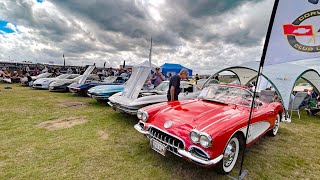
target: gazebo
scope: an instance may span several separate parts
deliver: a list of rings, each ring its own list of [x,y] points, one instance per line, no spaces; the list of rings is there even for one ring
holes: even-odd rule
[[[265,66],[263,70],[262,76],[269,81],[270,84],[272,84],[280,97],[283,105],[286,110],[290,109],[289,108],[291,94],[296,83],[298,79],[302,78],[309,83],[315,88],[315,91],[319,92],[320,88],[320,75],[316,70],[302,66],[297,65],[288,63],[284,63],[278,64],[273,65]],[[253,61],[254,62],[249,62],[236,66],[225,68],[220,70],[212,75],[209,79],[216,76],[221,72],[228,71],[234,73],[239,81],[241,85],[246,85],[257,77],[259,62]]]
[[[192,70],[183,66],[179,64],[174,64],[166,63],[161,66],[162,72],[166,78],[167,76],[168,78],[168,74],[171,73],[173,75],[178,74],[181,70],[182,69],[184,68],[188,70],[189,74],[189,76],[192,76]]]

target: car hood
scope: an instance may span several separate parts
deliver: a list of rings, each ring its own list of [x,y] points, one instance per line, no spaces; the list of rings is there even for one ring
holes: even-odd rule
[[[174,131],[178,128],[180,132],[186,130],[188,134],[192,129],[196,129],[200,131],[210,133],[211,128],[221,128],[221,125],[227,123],[233,123],[237,119],[242,119],[248,115],[246,109],[233,105],[229,105],[211,102],[200,100],[193,100],[189,101],[173,102],[168,104],[169,106],[159,112],[153,117],[151,117],[150,123],[160,128],[164,128],[164,123],[168,121],[172,121],[172,126],[168,130]]]
[[[89,92],[87,93],[100,94],[101,94],[113,92],[119,92],[123,90],[124,89],[124,85],[101,85],[93,87],[87,91]]]
[[[58,79],[54,80],[50,85],[53,86],[57,86],[68,85],[74,82],[76,82],[76,80],[72,79]]]
[[[34,81],[34,84],[39,84],[51,82],[57,79],[55,78],[40,78],[42,79],[38,79]]]
[[[152,90],[154,91],[144,91],[144,92],[140,94],[143,94],[147,96],[140,97],[136,99],[130,99],[123,96],[122,97],[122,93],[119,93],[115,94],[108,99],[113,103],[119,104],[126,107],[135,108],[141,108],[145,106],[158,103],[165,102],[167,101],[167,96],[166,92],[161,91],[157,91],[159,92]],[[201,91],[198,92],[190,93],[187,95],[183,94],[185,93],[180,93],[179,96],[179,100],[186,100],[193,99],[197,98],[200,92]],[[146,94],[150,94],[151,95],[146,95]]]

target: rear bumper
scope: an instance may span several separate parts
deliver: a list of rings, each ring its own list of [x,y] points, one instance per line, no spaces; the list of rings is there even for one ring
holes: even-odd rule
[[[213,166],[215,165],[223,159],[223,155],[222,154],[217,157],[213,159],[208,160],[204,160],[200,158],[194,156],[189,152],[185,150],[182,149],[178,149],[178,154],[182,156],[184,158],[190,161],[200,165],[203,166]],[[134,127],[138,132],[145,135],[149,135],[149,131],[148,131],[144,129],[138,124],[137,123]]]

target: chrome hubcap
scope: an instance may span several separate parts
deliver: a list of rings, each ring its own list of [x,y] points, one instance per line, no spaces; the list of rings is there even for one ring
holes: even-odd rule
[[[276,119],[275,125],[273,129],[273,133],[276,134],[278,130],[280,122],[278,116]]]
[[[236,149],[236,145],[234,141],[232,141],[227,145],[224,155],[224,165],[225,167],[229,167],[233,161],[235,157]]]

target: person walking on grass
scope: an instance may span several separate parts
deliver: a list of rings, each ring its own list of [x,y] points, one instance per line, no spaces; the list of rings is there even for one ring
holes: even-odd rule
[[[182,69],[178,75],[175,75],[171,77],[169,84],[169,88],[167,94],[167,96],[168,102],[173,101],[177,101],[178,99],[178,95],[179,95],[181,90],[180,87],[180,82],[182,79],[186,79],[188,76],[188,70],[186,69]]]

